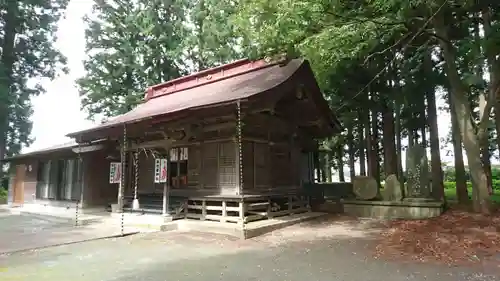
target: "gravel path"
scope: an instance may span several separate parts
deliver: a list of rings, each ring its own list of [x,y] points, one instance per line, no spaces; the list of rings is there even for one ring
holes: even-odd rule
[[[106,280],[187,280],[192,281],[235,280],[288,280],[292,281],[317,280],[333,281],[340,280],[359,281],[433,280],[447,281],[474,280],[500,280],[500,273],[493,269],[475,268],[451,268],[440,266],[389,262],[373,259],[371,253],[373,235],[377,232],[371,228],[369,222],[317,221],[287,228],[253,239],[242,241],[218,235],[180,232],[142,234],[121,238],[102,240],[49,248],[41,250],[14,254],[0,257],[0,280],[5,281],[18,280],[85,281]]]

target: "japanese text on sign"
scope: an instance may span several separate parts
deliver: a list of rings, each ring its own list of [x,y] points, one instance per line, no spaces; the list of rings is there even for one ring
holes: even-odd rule
[[[155,173],[154,182],[157,183],[163,183],[167,182],[167,159],[155,159]]]
[[[110,166],[109,183],[113,183],[112,184],[121,182],[121,168],[122,166],[120,162],[112,162],[111,161]]]

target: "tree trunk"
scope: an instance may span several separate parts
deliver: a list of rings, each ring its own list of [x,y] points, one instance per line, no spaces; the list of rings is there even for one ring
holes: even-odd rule
[[[15,42],[16,30],[18,23],[18,1],[7,1],[6,12],[3,16],[4,21],[3,26],[3,39],[1,47],[2,51],[1,61],[0,62],[2,73],[0,77],[0,134],[0,183],[3,179],[3,164],[2,160],[5,158],[7,151],[7,135],[9,128],[9,109],[13,99],[11,90],[13,70],[15,61]]]
[[[362,176],[366,176],[366,166],[365,147],[365,143],[364,139],[365,137],[364,130],[364,126],[365,122],[364,121],[365,117],[360,113],[359,115],[358,122],[358,131],[359,153],[360,171],[360,175]]]
[[[427,88],[426,93],[429,129],[431,156],[432,195],[436,200],[445,200],[444,194],[443,173],[441,164],[440,151],[437,117],[437,113],[435,93],[434,87],[431,87],[433,81],[427,81],[426,84]],[[425,74],[429,75],[433,71],[432,62],[430,53],[427,52],[424,59]]]
[[[367,166],[367,176],[373,176],[372,171],[373,173],[372,166],[372,159],[373,154],[371,152],[371,147],[372,149],[371,142],[372,135],[371,133],[370,118],[370,114],[368,111],[365,118],[364,130],[365,128],[365,146],[366,150]]]
[[[414,130],[411,128],[407,128],[408,132],[408,150],[414,146],[415,141],[415,137]]]
[[[441,14],[435,18],[434,22],[436,33],[440,38],[439,42],[442,50],[446,66],[445,66],[447,77],[451,87],[451,96],[458,122],[461,135],[467,156],[473,184],[473,200],[474,210],[483,213],[490,213],[490,198],[488,191],[487,179],[484,170],[480,153],[480,146],[481,142],[475,132],[471,119],[471,109],[468,100],[468,93],[460,77],[456,63],[455,47],[449,43],[448,31],[444,24],[444,20]]]
[[[338,165],[339,181],[341,182],[345,182],[344,166],[343,155],[344,151],[344,147],[341,145],[339,145],[337,149]]]
[[[417,132],[419,128],[421,132],[421,143],[423,147],[427,148],[427,142],[426,131],[427,123],[426,110],[425,99],[425,95],[421,95],[418,99],[419,115],[419,121],[420,125],[418,129],[417,128]]]
[[[402,190],[404,190],[404,179],[402,165],[402,150],[401,129],[401,117],[400,119],[401,106],[398,98],[396,98],[394,104],[395,102],[395,124],[396,144],[397,166],[397,173],[399,181],[401,185]]]
[[[454,107],[451,97],[451,93],[449,93],[448,98],[450,106],[451,125],[452,137],[452,141],[454,149],[454,159],[455,173],[456,191],[457,197],[459,204],[465,205],[469,205],[469,200],[466,179],[465,167],[463,158],[462,145],[461,134],[460,136],[459,126]]]
[[[348,149],[350,178],[352,183],[352,181],[356,174],[355,169],[355,153],[354,144],[353,129],[353,125],[351,124],[349,124],[348,129]]]
[[[395,137],[395,126],[394,113],[393,107],[391,102],[385,101],[383,113],[382,117],[383,121],[383,134],[382,141],[383,139],[384,161],[384,171],[386,176],[393,174],[398,175],[398,167],[396,151]]]
[[[498,92],[497,88],[499,85],[497,80],[500,75],[500,67],[498,66],[498,62],[496,58],[496,50],[487,45],[484,51],[486,55],[490,79],[490,86],[487,92],[481,95],[480,108],[480,119],[484,113],[485,105],[488,95],[496,96]],[[485,172],[487,176],[489,193],[491,195],[493,191],[492,183],[491,164],[491,157],[489,139],[482,148],[482,153],[483,163],[485,167]],[[484,7],[481,15],[484,33],[486,38],[493,37],[491,23],[491,12],[488,7]],[[500,131],[500,97],[497,96],[493,104],[495,119],[495,127],[498,135]],[[481,51],[481,46],[480,44],[481,40],[479,28],[479,16],[475,26],[475,33],[476,41],[478,44],[479,51]],[[477,66],[477,72],[480,78],[483,74],[482,64]],[[497,145],[500,150],[500,138],[497,137]]]
[[[380,163],[379,158],[378,135],[378,109],[372,109],[372,117],[371,121],[372,133],[370,140],[370,159],[371,157],[370,164],[370,171],[372,178],[373,176],[379,185],[381,181],[380,174]]]

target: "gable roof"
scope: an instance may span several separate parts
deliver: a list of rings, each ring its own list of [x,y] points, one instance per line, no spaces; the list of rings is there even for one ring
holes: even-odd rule
[[[104,123],[89,129],[68,134],[69,137],[75,137],[127,124],[136,123],[147,119],[190,110],[195,110],[201,107],[228,103],[247,98],[265,92],[282,84],[288,80],[300,69],[306,67],[310,76],[315,79],[307,62],[302,59],[292,59],[285,64],[269,63],[263,60],[256,61],[240,60],[230,64],[207,70],[159,84],[148,88],[146,93],[145,102],[139,105],[134,109],[124,114],[118,116]],[[339,125],[338,121],[330,121],[333,127]]]

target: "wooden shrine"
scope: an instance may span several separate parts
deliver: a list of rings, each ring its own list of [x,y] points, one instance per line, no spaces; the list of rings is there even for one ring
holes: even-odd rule
[[[310,208],[302,184],[312,181],[313,176],[312,153],[318,149],[317,140],[339,132],[340,124],[329,108],[318,87],[308,62],[300,59],[275,61],[263,60],[258,61],[242,60],[156,85],[147,89],[144,103],[131,111],[94,128],[69,135],[81,144],[103,139],[117,147],[114,157],[120,161],[122,171],[115,210],[119,212],[124,210],[157,213],[173,218],[186,218],[243,224],[251,221],[306,211]],[[167,171],[166,179],[160,180],[160,172]],[[158,159],[166,159],[162,167]]]

